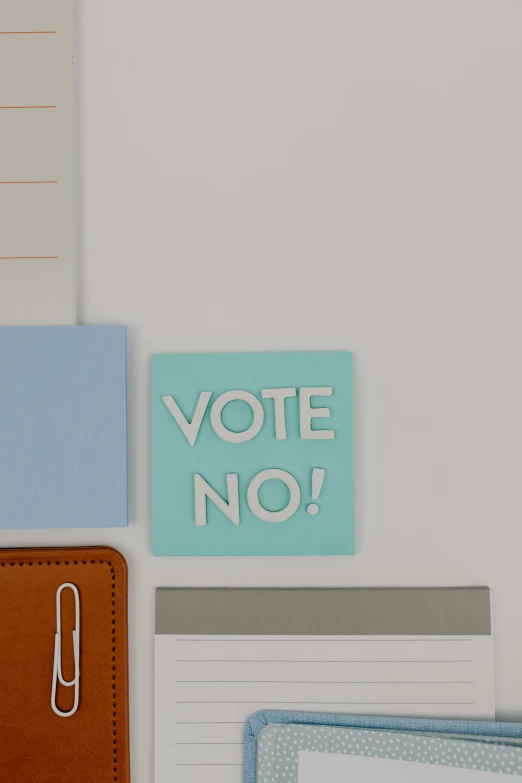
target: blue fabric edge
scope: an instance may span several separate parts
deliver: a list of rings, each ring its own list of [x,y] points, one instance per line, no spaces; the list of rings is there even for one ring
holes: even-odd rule
[[[496,736],[510,738],[522,738],[522,723],[508,723],[488,721],[475,721],[363,716],[328,713],[315,713],[269,710],[264,710],[253,714],[246,722],[244,733],[244,783],[256,783],[257,769],[257,739],[260,731],[270,724],[289,724],[320,725],[353,728],[429,732],[437,732],[481,736]]]

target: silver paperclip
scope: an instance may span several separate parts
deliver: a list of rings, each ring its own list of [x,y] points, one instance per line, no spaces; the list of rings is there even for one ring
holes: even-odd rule
[[[77,711],[79,703],[80,655],[80,601],[79,592],[76,586],[71,583],[63,583],[58,589],[56,593],[56,628],[54,648],[54,657],[51,702],[51,707],[56,714],[61,717],[70,717]],[[75,602],[75,627],[72,632],[73,644],[74,666],[74,677],[70,682],[64,679],[62,671],[61,648],[61,593],[65,588],[69,588],[73,591]],[[70,711],[64,712],[59,709],[56,704],[56,694],[58,682],[65,687],[70,687],[74,686],[74,705]]]

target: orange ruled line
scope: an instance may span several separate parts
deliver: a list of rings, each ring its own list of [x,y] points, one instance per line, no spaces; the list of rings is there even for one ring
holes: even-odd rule
[[[40,31],[0,31],[0,35],[47,35],[56,34],[56,30],[44,30]]]
[[[50,180],[48,181],[0,181],[0,185],[8,185],[29,184],[57,184],[57,180]]]
[[[43,259],[58,259],[58,256],[0,256],[0,260],[22,260]]]
[[[0,106],[0,109],[55,109],[58,107],[55,105],[43,105],[41,106],[37,105],[31,106],[33,105],[29,105],[27,106]]]

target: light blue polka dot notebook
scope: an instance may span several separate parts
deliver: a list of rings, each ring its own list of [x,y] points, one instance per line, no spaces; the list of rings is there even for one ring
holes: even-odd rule
[[[245,735],[244,782],[249,783],[304,783],[308,780],[317,780],[317,774],[308,778],[303,773],[302,764],[310,764],[309,772],[318,768],[318,761],[326,759],[326,769],[336,769],[331,778],[326,775],[325,780],[344,780],[339,771],[343,765],[339,757],[332,766],[328,758],[349,756],[360,761],[355,766],[361,767],[376,765],[375,774],[383,774],[385,762],[402,762],[399,775],[405,780],[405,770],[418,776],[419,764],[428,765],[432,771],[436,768],[437,779],[443,780],[458,770],[467,772],[462,779],[488,783],[501,775],[522,777],[522,725],[486,722],[452,721],[362,717],[326,714],[266,711],[254,714],[246,724]],[[345,760],[344,767],[350,768],[350,760]],[[368,774],[366,768],[361,774]]]

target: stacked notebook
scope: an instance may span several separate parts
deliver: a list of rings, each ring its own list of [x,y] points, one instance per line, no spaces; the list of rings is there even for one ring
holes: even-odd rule
[[[384,780],[405,783],[469,783],[494,783],[507,775],[522,777],[522,725],[485,722],[443,721],[365,717],[346,715],[280,712],[259,712],[246,722],[244,783],[337,783],[360,780],[370,783]]]
[[[0,15],[0,66],[4,77],[0,83],[0,215],[0,365],[2,373],[0,388],[0,466],[1,486],[0,529],[122,527],[127,525],[127,452],[126,329],[119,325],[76,326],[77,174],[74,26],[75,4],[72,0],[3,0]]]

